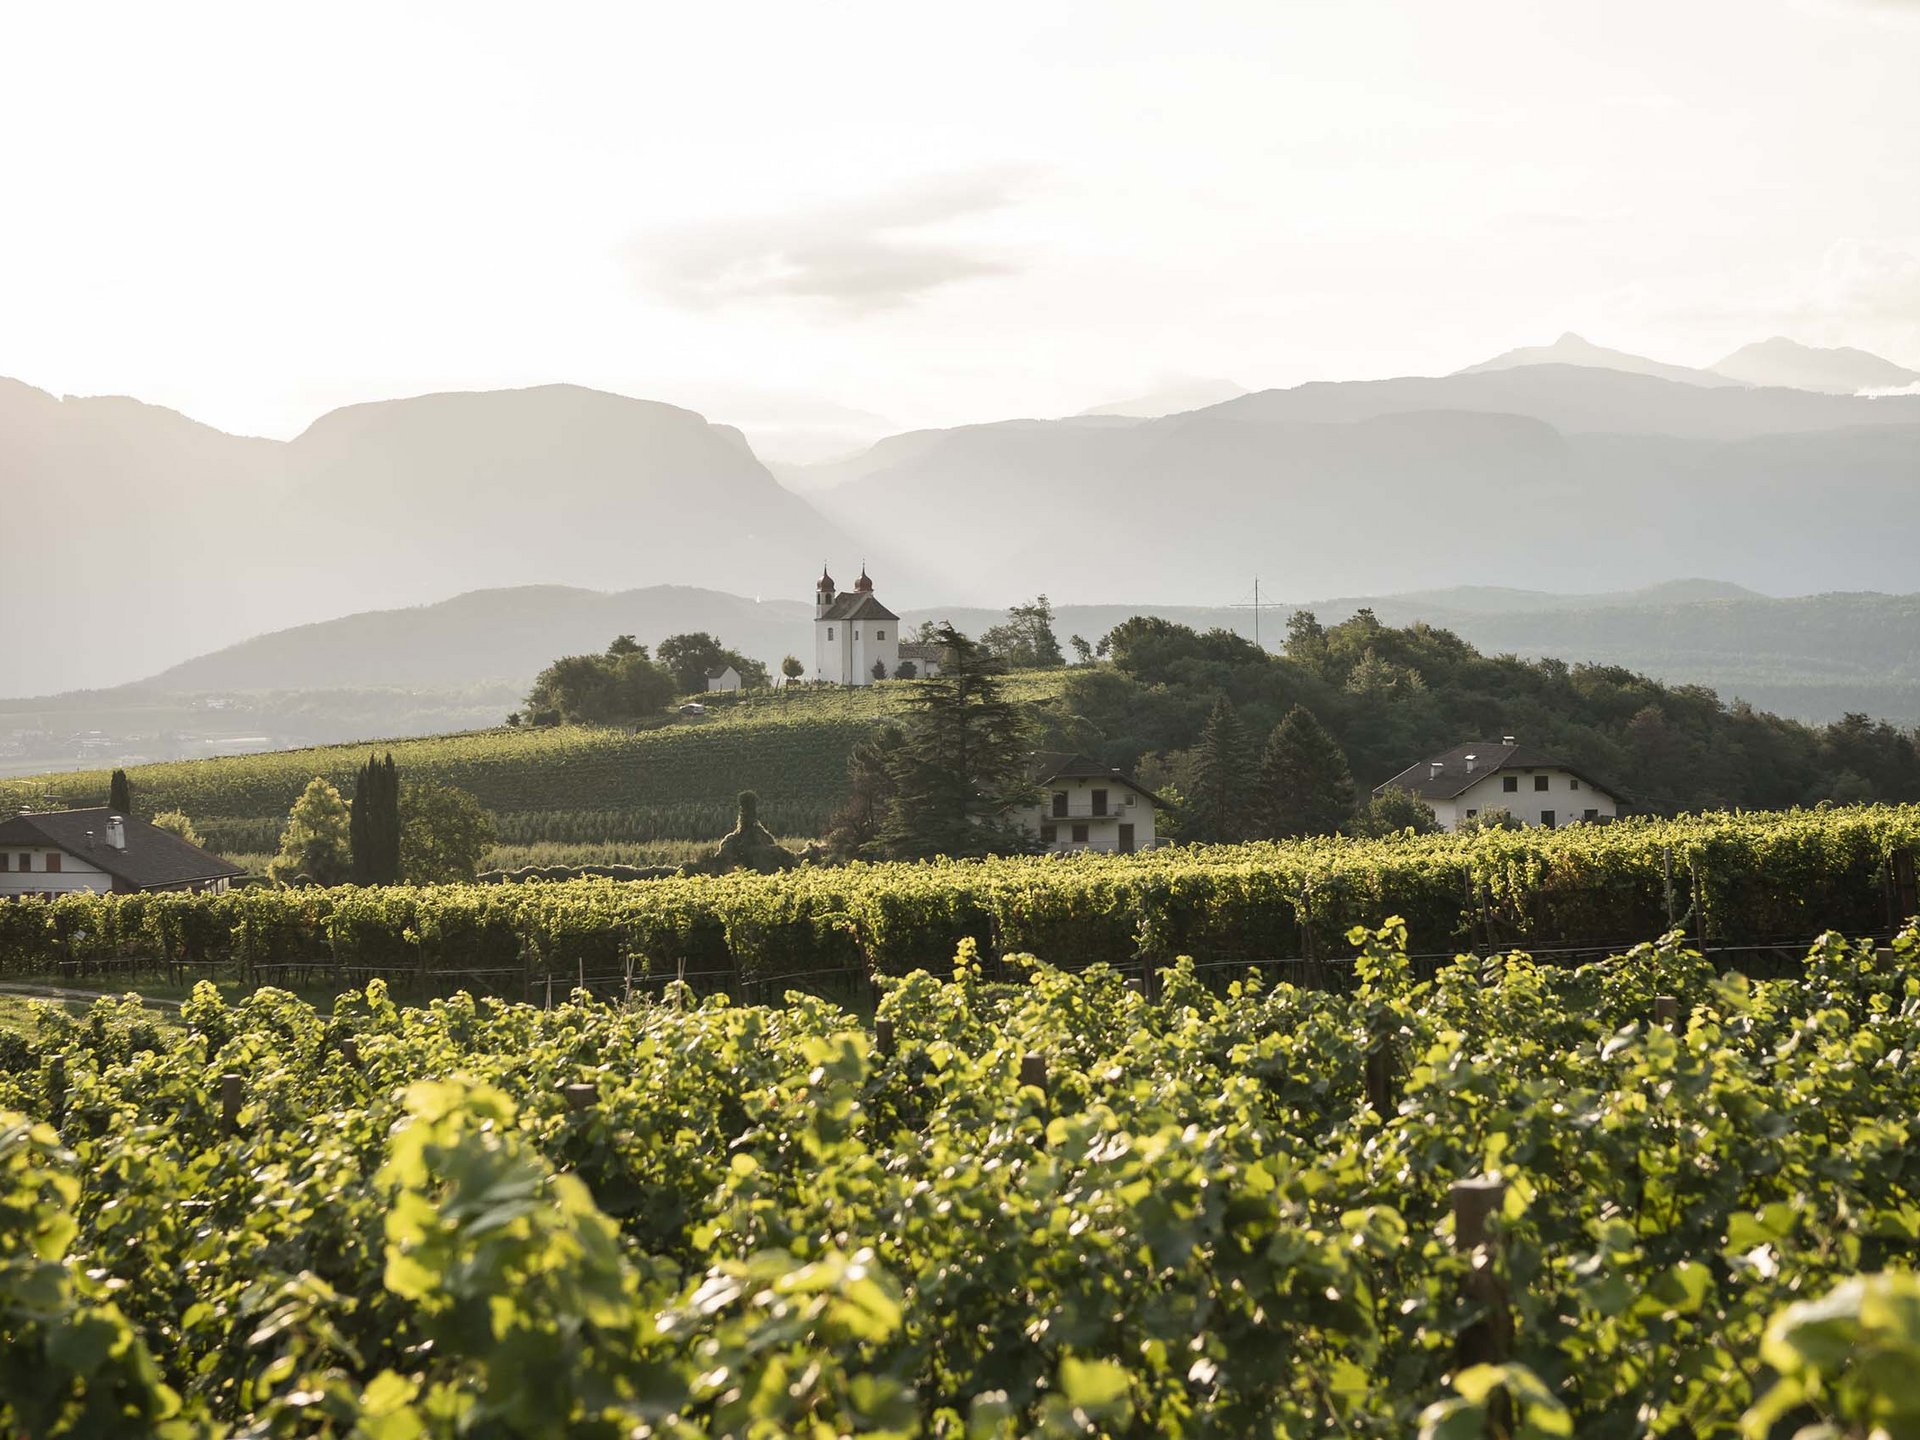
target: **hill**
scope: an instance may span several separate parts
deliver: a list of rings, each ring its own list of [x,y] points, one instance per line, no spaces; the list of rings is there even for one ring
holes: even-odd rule
[[[1711,367],[1713,373],[1754,385],[1783,386],[1835,394],[1855,394],[1874,389],[1893,389],[1920,384],[1920,372],[1910,370],[1867,352],[1848,347],[1830,349],[1805,346],[1784,337],[1775,337],[1741,348]]]
[[[181,808],[214,847],[234,854],[272,850],[290,805],[312,777],[320,774],[350,794],[354,775],[370,751],[392,752],[403,774],[442,781],[469,790],[495,815],[503,844],[718,838],[734,824],[738,791],[757,790],[762,820],[778,834],[819,834],[844,795],[847,756],[858,737],[904,705],[909,688],[900,682],[854,690],[797,690],[789,696],[716,699],[704,721],[666,721],[637,732],[616,728],[500,729],[136,766],[128,771],[140,812]],[[92,768],[0,784],[0,814],[51,795],[66,807],[105,803],[111,773]],[[1010,694],[1024,702],[1043,706],[1056,701],[1064,678],[1056,673],[1014,677]]]
[[[119,682],[261,632],[337,616],[347,596],[368,607],[412,604],[483,586],[567,580],[614,590],[640,581],[708,583],[751,594],[793,570],[799,558],[841,552],[854,544],[765,470],[738,432],[680,408],[570,386],[414,397],[332,411],[290,443],[231,436],[159,408],[121,399],[61,399],[17,382],[0,380],[0,480],[6,484],[9,533],[33,535],[35,543],[8,549],[9,577],[26,592],[60,597],[63,625],[10,625],[0,632],[0,675],[13,695]]]

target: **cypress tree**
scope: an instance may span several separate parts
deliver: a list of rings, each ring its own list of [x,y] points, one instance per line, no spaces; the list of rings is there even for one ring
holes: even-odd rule
[[[1192,837],[1200,840],[1227,843],[1249,839],[1253,823],[1251,796],[1254,784],[1252,743],[1231,702],[1223,695],[1215,701],[1194,756],[1193,793],[1187,798]]]
[[[397,770],[390,752],[383,763],[371,754],[357,775],[350,815],[350,842],[354,883],[362,885],[394,884],[400,879],[400,850],[399,791]]]
[[[117,768],[112,772],[110,785],[109,808],[112,813],[128,818],[132,817],[132,804],[129,780],[124,769]]]
[[[1262,756],[1259,779],[1259,827],[1267,838],[1283,838],[1336,833],[1354,819],[1354,784],[1347,759],[1332,735],[1305,706],[1296,705],[1270,735]]]

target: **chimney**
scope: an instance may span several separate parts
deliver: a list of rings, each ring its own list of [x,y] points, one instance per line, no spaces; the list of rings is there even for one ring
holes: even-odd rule
[[[113,815],[108,818],[106,834],[107,842],[113,849],[125,851],[126,843],[123,818],[117,815]]]
[[[1517,744],[1516,736],[1511,735],[1506,735],[1502,737],[1502,744],[1511,747]]]
[[[1430,779],[1437,778],[1442,772],[1444,768],[1444,763],[1440,761],[1436,760],[1430,762]]]
[[[1466,773],[1470,775],[1474,773],[1477,767],[1477,754],[1473,753],[1469,753],[1464,757]]]

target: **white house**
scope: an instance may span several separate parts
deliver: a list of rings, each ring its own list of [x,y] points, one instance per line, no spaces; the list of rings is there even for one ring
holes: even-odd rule
[[[908,642],[898,645],[900,664],[911,662],[915,667],[915,678],[929,678],[940,674],[946,659],[946,647],[932,643]]]
[[[864,568],[852,592],[837,595],[833,579],[824,571],[816,587],[816,659],[814,678],[841,685],[867,685],[880,678],[892,678],[900,661],[898,617],[875,598],[872,583]]]
[[[1044,751],[1033,758],[1028,777],[1041,792],[1041,800],[1017,817],[1045,850],[1063,853],[1089,850],[1124,854],[1156,846],[1155,809],[1165,803],[1120,770],[1101,766],[1084,754]]]
[[[742,686],[742,677],[733,665],[728,665],[716,672],[709,672],[706,678],[706,688],[708,692],[738,692]]]
[[[125,819],[103,807],[55,812],[27,812],[0,823],[0,900],[78,892],[186,891],[224,893],[231,879],[246,873],[238,867],[144,821]]]
[[[1561,824],[1610,820],[1618,815],[1618,799],[1584,772],[1540,752],[1519,745],[1511,735],[1499,740],[1462,744],[1402,772],[1373,790],[1376,797],[1392,787],[1409,791],[1430,805],[1442,830],[1453,831],[1463,822],[1495,810],[1505,810],[1523,825],[1553,827]]]

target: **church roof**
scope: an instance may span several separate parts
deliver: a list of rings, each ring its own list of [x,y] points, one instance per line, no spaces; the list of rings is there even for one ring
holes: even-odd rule
[[[865,620],[890,620],[897,621],[899,617],[884,606],[869,592],[848,592],[840,595],[829,604],[817,618],[822,621]]]

